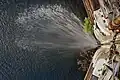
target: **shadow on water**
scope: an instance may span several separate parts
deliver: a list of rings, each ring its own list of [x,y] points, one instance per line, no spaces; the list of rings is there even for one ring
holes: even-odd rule
[[[59,4],[55,4],[54,1],[47,1],[29,0],[25,1],[21,0],[13,0],[9,1],[5,0],[2,0],[0,6],[0,26],[0,76],[0,80],[82,80],[82,73],[78,72],[76,69],[76,62],[74,53],[79,49],[93,48],[97,46],[95,43],[95,39],[91,35],[85,34],[82,30],[82,25],[80,20],[75,16],[73,12],[69,11],[69,9],[64,7],[63,6]],[[65,4],[67,3],[65,2],[60,2]],[[51,3],[51,5],[49,4],[47,3]]]

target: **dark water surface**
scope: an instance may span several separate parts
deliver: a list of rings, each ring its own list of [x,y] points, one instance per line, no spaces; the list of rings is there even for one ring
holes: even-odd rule
[[[20,44],[15,44],[20,41],[15,39],[18,34],[17,39],[20,39],[21,37],[26,39],[26,35],[23,34],[28,34],[23,29],[22,31],[20,26],[18,29],[15,22],[16,18],[17,20],[19,15],[18,13],[23,13],[25,9],[29,8],[32,5],[46,5],[51,4],[53,5],[57,3],[57,4],[61,4],[65,7],[72,11],[74,11],[75,14],[79,16],[81,15],[81,18],[82,20],[85,15],[83,15],[84,11],[79,13],[75,11],[80,10],[77,8],[81,8],[81,10],[83,6],[81,7],[78,4],[84,5],[81,2],[81,1],[68,0],[64,1],[65,0],[60,1],[56,0],[0,0],[0,80],[83,80],[83,76],[82,72],[78,71],[77,71],[75,55],[74,53],[78,50],[77,49],[73,49],[57,48],[52,49],[52,48],[47,49],[44,47],[35,46],[33,47],[28,48],[23,41],[22,47],[17,45],[22,45]],[[30,38],[28,36],[35,36],[31,34],[32,35],[27,35],[27,37],[29,41]],[[36,34],[37,36],[37,33],[33,33]],[[76,3],[76,7],[75,5]]]

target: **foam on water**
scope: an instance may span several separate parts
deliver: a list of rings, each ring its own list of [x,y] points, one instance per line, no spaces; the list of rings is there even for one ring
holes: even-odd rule
[[[17,45],[18,46],[24,49],[27,49],[32,50],[36,47],[49,48],[54,48],[58,47],[63,48],[78,48],[83,49],[93,48],[97,46],[96,41],[93,36],[90,35],[83,32],[83,26],[80,20],[71,12],[70,12],[64,8],[59,5],[52,5],[54,6],[49,5],[47,6],[32,6],[28,8],[30,9],[25,9],[23,13],[19,13],[19,15],[15,22],[17,22],[16,23],[18,27],[19,32],[15,34],[16,38],[15,42]]]

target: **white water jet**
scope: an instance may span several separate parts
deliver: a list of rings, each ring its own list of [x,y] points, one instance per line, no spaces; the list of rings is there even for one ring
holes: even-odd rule
[[[15,34],[16,38],[15,43],[20,47],[24,49],[34,49],[34,47],[50,48],[54,48],[58,47],[63,48],[72,48],[87,49],[94,48],[97,46],[96,41],[92,35],[87,34],[83,32],[83,26],[80,20],[71,12],[70,12],[64,8],[59,5],[60,6],[56,5],[53,6],[50,5],[46,6],[39,6],[41,7],[35,6],[29,7],[29,9],[25,9],[23,13],[19,13],[19,15],[17,19],[16,18],[16,23],[18,27],[19,32]]]

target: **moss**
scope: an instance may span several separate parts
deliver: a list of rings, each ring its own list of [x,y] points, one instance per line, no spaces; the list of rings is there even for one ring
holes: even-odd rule
[[[89,18],[85,18],[84,21],[84,25],[83,29],[84,27],[84,32],[91,34],[93,34],[93,25],[91,23]]]

